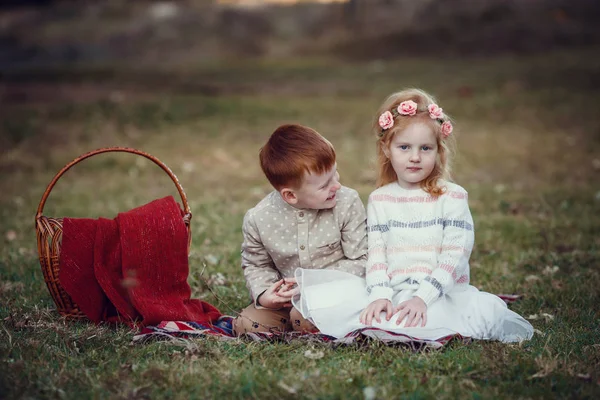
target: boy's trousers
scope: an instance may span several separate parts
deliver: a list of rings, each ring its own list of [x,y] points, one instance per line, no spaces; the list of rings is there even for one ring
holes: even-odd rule
[[[271,332],[278,333],[283,332],[298,331],[308,333],[315,333],[319,331],[312,323],[302,317],[301,313],[293,307],[284,308],[276,310],[272,309],[257,309],[253,303],[243,310],[233,323],[234,330],[237,336],[250,332]]]

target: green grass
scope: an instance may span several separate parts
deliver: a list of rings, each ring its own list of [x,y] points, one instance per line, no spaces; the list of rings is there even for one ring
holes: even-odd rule
[[[333,60],[246,62],[162,70],[85,66],[44,71],[12,71],[1,76],[14,87],[29,82],[56,93],[56,99],[4,104],[0,110],[0,136],[4,147],[0,151],[0,398],[364,398],[364,388],[373,388],[378,398],[596,398],[600,393],[600,312],[598,308],[600,277],[600,121],[594,108],[599,101],[597,75],[600,59],[595,51],[570,51],[535,57],[455,60],[412,59],[351,65]],[[440,352],[417,352],[370,342],[338,347],[316,343],[267,344],[208,339],[131,345],[133,331],[65,321],[55,312],[38,264],[33,219],[43,190],[57,171],[77,155],[98,147],[119,145],[138,148],[157,156],[176,173],[187,194],[193,214],[189,281],[195,297],[211,302],[228,314],[250,302],[239,263],[242,215],[270,190],[257,164],[258,149],[278,124],[296,121],[316,128],[335,144],[343,183],[358,190],[364,201],[374,186],[374,143],[368,128],[383,97],[406,86],[418,86],[434,93],[456,121],[459,149],[454,170],[455,181],[468,190],[476,227],[476,243],[471,262],[471,283],[491,293],[522,293],[526,295],[511,307],[531,320],[537,332],[530,342],[509,345],[492,342],[452,343]],[[46,216],[108,217],[176,190],[167,176],[149,161],[126,153],[89,158],[66,173],[53,190],[44,210]],[[205,282],[220,271],[226,278],[225,284],[207,287]],[[309,359],[304,351],[323,352],[323,358]]]

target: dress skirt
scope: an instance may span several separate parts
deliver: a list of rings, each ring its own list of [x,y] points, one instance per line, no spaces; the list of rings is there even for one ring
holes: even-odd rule
[[[295,275],[301,293],[293,298],[293,305],[324,334],[340,338],[355,330],[373,327],[386,331],[426,340],[436,340],[452,335],[459,334],[464,337],[486,340],[496,340],[504,342],[517,342],[530,339],[533,334],[533,327],[528,321],[509,309],[504,301],[498,297],[489,293],[483,292],[472,286],[452,291],[438,299],[427,308],[427,324],[423,327],[404,327],[404,320],[400,325],[396,324],[397,314],[388,321],[385,320],[385,312],[381,314],[381,323],[373,319],[372,324],[368,326],[359,322],[360,314],[370,303],[366,289],[366,279],[341,271],[297,269]],[[392,301],[394,306],[413,297],[415,290],[402,290],[394,294]]]

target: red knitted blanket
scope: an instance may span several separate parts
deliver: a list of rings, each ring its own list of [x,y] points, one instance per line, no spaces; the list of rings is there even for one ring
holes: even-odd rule
[[[188,233],[182,217],[182,210],[171,195],[121,214],[114,219],[83,219],[63,218],[63,235],[59,263],[60,267],[59,280],[61,285],[88,318],[96,323],[104,321],[119,322],[140,326],[157,324],[164,320],[198,321],[211,324],[221,316],[220,312],[211,304],[195,299],[190,299],[191,291],[187,281],[189,271],[187,249]]]

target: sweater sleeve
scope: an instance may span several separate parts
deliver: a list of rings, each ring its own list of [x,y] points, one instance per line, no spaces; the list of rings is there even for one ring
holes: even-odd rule
[[[373,201],[371,196],[368,201],[367,210],[368,244],[368,258],[366,266],[366,282],[367,290],[370,302],[380,299],[387,299],[391,301],[393,295],[393,291],[388,274],[388,265],[386,251],[386,245],[389,232],[389,228],[382,209]]]
[[[352,191],[348,208],[344,210],[340,225],[341,242],[344,258],[340,260],[328,268],[347,272],[364,278],[365,270],[365,265],[367,257],[367,241],[366,212],[361,199],[356,191]]]
[[[426,277],[421,283],[414,295],[421,298],[428,306],[445,294],[452,290],[455,284],[469,281],[469,259],[474,243],[473,219],[469,209],[467,192],[461,187],[462,191],[453,191],[447,194],[443,207],[443,235],[441,251],[438,257],[438,263],[431,275]]]
[[[241,257],[242,267],[247,286],[249,290],[254,303],[257,308],[262,308],[257,301],[259,296],[275,282],[280,278],[280,274],[262,242],[260,236],[258,229],[250,212],[245,215],[242,229],[243,233],[243,243],[241,249]]]

